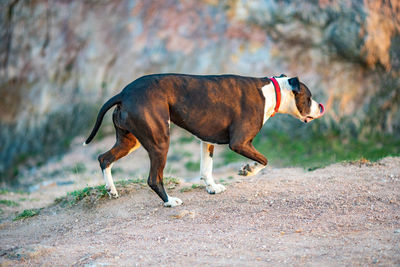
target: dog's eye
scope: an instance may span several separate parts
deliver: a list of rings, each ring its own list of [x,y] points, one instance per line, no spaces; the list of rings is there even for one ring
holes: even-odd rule
[[[311,100],[312,99],[308,98],[308,106],[311,106]]]

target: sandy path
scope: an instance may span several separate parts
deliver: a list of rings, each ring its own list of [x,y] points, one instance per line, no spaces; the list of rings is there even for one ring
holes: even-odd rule
[[[39,216],[16,222],[5,221],[1,226],[1,262],[5,265],[75,265],[98,266],[136,265],[143,266],[161,264],[169,266],[180,266],[212,264],[218,266],[309,265],[341,266],[346,265],[400,265],[400,158],[385,158],[376,164],[337,164],[311,172],[305,172],[301,169],[293,168],[278,169],[268,168],[256,176],[249,178],[234,177],[227,186],[228,190],[220,195],[208,195],[203,188],[185,192],[179,192],[185,183],[169,190],[170,194],[182,198],[184,206],[173,208],[163,208],[157,196],[146,187],[138,185],[131,185],[121,192],[121,198],[116,200],[103,199],[94,204],[84,202],[71,208],[55,206],[44,209]]]

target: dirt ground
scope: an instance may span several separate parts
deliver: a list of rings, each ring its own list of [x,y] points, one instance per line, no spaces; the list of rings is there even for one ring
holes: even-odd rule
[[[169,194],[183,200],[184,206],[172,208],[164,208],[159,198],[146,186],[134,184],[119,188],[120,199],[103,198],[94,202],[85,199],[73,206],[62,206],[53,202],[55,198],[84,185],[93,185],[102,183],[94,154],[113,143],[112,138],[106,138],[85,152],[79,147],[63,158],[26,175],[31,177],[31,194],[6,193],[1,195],[1,199],[19,200],[19,207],[4,207],[0,228],[0,263],[4,266],[34,265],[55,266],[136,266],[161,265],[168,266],[200,266],[204,265],[227,266],[266,266],[279,265],[336,266],[351,265],[362,266],[375,264],[381,266],[400,265],[400,158],[388,157],[376,163],[362,162],[336,164],[309,172],[299,168],[279,168],[268,167],[254,177],[242,177],[235,174],[240,164],[231,164],[217,169],[214,176],[222,179],[228,190],[219,195],[208,195],[204,188],[187,189],[193,183],[187,180],[168,188]],[[145,175],[146,163],[144,150],[135,155],[135,163],[128,159],[124,161],[115,176]],[[11,221],[19,210],[44,207],[38,216],[18,221]],[[166,169],[176,176],[191,175],[195,183],[196,172],[179,171],[182,160]],[[85,171],[70,173],[64,167],[69,162],[79,162],[83,160],[86,164]],[[176,141],[175,148],[194,152],[185,156],[195,160],[199,148],[190,144],[182,144]],[[42,181],[37,177],[50,176]]]

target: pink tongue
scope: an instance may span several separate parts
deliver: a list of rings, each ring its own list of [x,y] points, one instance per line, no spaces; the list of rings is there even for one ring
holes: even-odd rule
[[[307,117],[306,120],[307,123],[311,121],[312,119],[313,118]]]

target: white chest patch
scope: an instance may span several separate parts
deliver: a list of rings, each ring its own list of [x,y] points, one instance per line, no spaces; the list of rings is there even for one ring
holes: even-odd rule
[[[265,100],[264,105],[263,124],[267,121],[269,117],[273,114],[276,102],[275,91],[274,84],[273,86],[272,82],[262,87],[262,92],[264,96]]]

